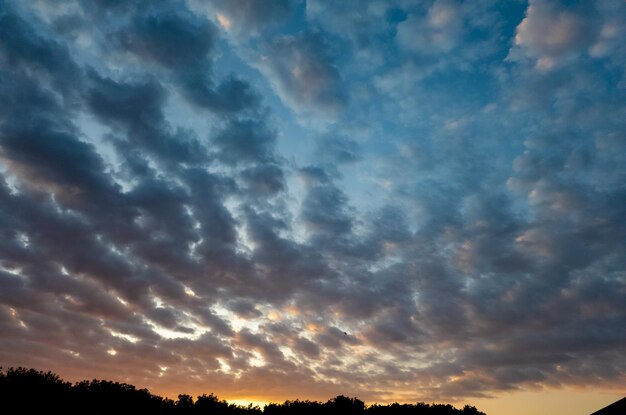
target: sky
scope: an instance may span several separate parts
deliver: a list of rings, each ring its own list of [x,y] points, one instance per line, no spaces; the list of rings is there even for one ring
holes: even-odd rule
[[[220,398],[259,402],[355,396],[367,402],[468,402],[493,415],[557,413],[559,406],[574,415],[590,413],[625,395],[626,373],[626,1],[418,0],[177,0],[159,2],[111,0],[0,0],[0,365],[52,370],[69,380],[100,378],[128,382],[163,395],[216,393]]]

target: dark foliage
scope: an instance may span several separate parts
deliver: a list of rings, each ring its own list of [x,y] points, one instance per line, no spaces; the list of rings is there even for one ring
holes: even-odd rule
[[[257,406],[242,406],[229,403],[212,394],[198,396],[195,401],[190,395],[179,395],[176,401],[151,394],[147,389],[138,389],[130,384],[99,380],[83,381],[73,384],[64,381],[52,372],[45,372],[18,367],[9,369],[5,371],[0,368],[0,412],[4,413],[6,409],[11,408],[18,413],[103,414],[143,413],[154,415],[277,415],[486,415],[474,407],[466,406],[461,410],[449,405],[419,403],[415,404],[399,404],[366,406],[361,400],[340,395],[324,403],[315,401],[286,401],[281,404],[272,403],[262,409]]]

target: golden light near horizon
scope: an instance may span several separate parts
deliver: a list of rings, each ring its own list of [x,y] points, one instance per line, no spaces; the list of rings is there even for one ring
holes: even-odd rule
[[[624,397],[624,391],[617,389],[612,391],[581,388],[550,388],[542,390],[505,392],[488,398],[480,398],[467,400],[463,399],[456,401],[420,399],[406,400],[399,396],[395,398],[391,396],[383,400],[367,401],[367,405],[380,404],[388,404],[396,402],[403,403],[414,403],[418,402],[452,404],[460,409],[467,404],[476,407],[490,415],[544,415],[552,413],[562,413],[587,415],[600,409]],[[218,397],[236,405],[245,406],[251,405],[262,408],[266,405],[272,403],[280,403],[290,399],[307,399],[307,396],[266,398],[261,399],[253,397],[219,395]],[[331,396],[316,398],[323,402],[333,397]],[[182,392],[178,391],[167,395],[174,398]]]
[[[539,415],[557,413],[588,415],[624,397],[624,391],[616,389],[612,391],[604,390],[592,390],[581,388],[567,388],[563,389],[553,389],[534,391],[520,391],[509,393],[504,393],[491,399],[476,399],[472,403],[490,415]]]

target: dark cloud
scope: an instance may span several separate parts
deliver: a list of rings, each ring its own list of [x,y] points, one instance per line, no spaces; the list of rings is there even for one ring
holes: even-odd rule
[[[247,295],[276,304],[281,304],[287,301],[299,291],[303,289],[314,290],[317,282],[327,274],[328,270],[321,261],[321,257],[314,252],[310,252],[290,239],[280,235],[288,229],[288,216],[267,212],[256,212],[249,208],[246,212],[246,229],[249,240],[253,245],[252,260],[256,268],[255,280],[247,281],[242,289]],[[256,285],[250,285],[253,281]]]
[[[160,84],[154,78],[135,82],[117,82],[108,78],[102,78],[95,74],[91,74],[93,85],[87,93],[87,102],[94,115],[100,118],[103,123],[112,126],[118,126],[129,133],[127,137],[165,162],[169,161],[195,163],[206,160],[204,148],[200,145],[195,137],[186,131],[181,129],[172,130],[165,120],[162,111],[165,98],[165,92]]]
[[[103,173],[104,167],[102,160],[92,146],[80,141],[69,131],[59,130],[57,125],[42,121],[31,120],[29,124],[21,126],[5,126],[4,135],[1,145],[2,155],[7,161],[12,171],[37,190],[47,192],[52,188],[59,198],[66,199],[88,199],[92,197],[91,193],[97,194],[101,192],[114,191],[113,185]]]
[[[230,122],[217,134],[212,139],[218,151],[218,156],[223,162],[234,165],[243,164],[265,163],[273,160],[273,145],[275,141],[275,133],[262,121],[247,119],[249,120],[235,120]]]
[[[327,327],[324,331],[316,336],[316,341],[320,344],[326,348],[335,349],[341,347],[343,343],[355,344],[357,342],[355,338],[347,333],[335,327]]]
[[[214,86],[206,68],[201,67],[199,70],[193,71],[188,70],[181,74],[180,84],[181,92],[190,102],[199,107],[208,109],[218,113],[231,113],[240,111],[251,108],[255,108],[258,101],[258,98],[252,90],[250,85],[246,82],[233,76],[229,77],[216,86]]]
[[[312,234],[326,234],[332,237],[335,237],[351,231],[353,224],[352,216],[349,209],[347,196],[334,184],[328,174],[322,169],[315,167],[310,167],[301,169],[301,174],[307,186],[307,193],[302,205],[301,212],[301,218]]]
[[[242,176],[251,191],[255,193],[270,194],[278,192],[285,189],[285,180],[283,170],[278,165],[270,164],[258,166],[247,169],[242,172]]]
[[[246,318],[251,318],[260,317],[262,313],[258,310],[256,308],[254,304],[248,301],[242,300],[234,302],[229,305],[229,309],[234,312],[239,316]]]
[[[217,50],[217,29],[206,19],[193,13],[179,4],[177,8],[173,5],[152,5],[139,9],[125,27],[107,36],[111,38],[119,49],[133,54],[144,61],[157,64],[172,71],[172,75],[182,95],[193,105],[220,113],[232,113],[255,107],[258,102],[258,98],[247,82],[231,74],[222,81],[216,80],[213,71],[213,63]]]
[[[213,50],[216,36],[216,30],[209,22],[190,13],[172,8],[163,10],[156,8],[148,9],[143,13],[135,15],[128,28],[119,32],[117,36],[122,47],[145,59],[173,69],[180,69],[201,64]]]
[[[36,76],[40,76],[41,82],[48,82],[53,84],[61,93],[66,94],[72,89],[72,84],[80,82],[81,71],[72,58],[67,47],[50,36],[46,36],[46,28],[35,29],[20,15],[9,1],[3,1],[0,16],[0,60],[4,69],[10,68],[10,72],[21,74],[31,72]]]
[[[295,348],[301,353],[309,357],[314,359],[319,357],[320,353],[320,349],[317,344],[307,339],[303,338],[298,338]]]

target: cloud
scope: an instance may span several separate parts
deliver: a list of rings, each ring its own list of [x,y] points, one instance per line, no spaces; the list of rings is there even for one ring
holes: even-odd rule
[[[320,33],[306,32],[295,35],[282,36],[264,44],[261,50],[261,56],[258,65],[269,79],[273,87],[286,104],[297,112],[311,112],[329,116],[337,116],[347,104],[348,97],[346,91],[343,87],[341,76],[333,60],[330,50],[330,45]]]
[[[89,193],[95,193],[110,190],[113,186],[102,173],[104,168],[102,160],[92,146],[78,140],[68,131],[55,130],[56,125],[44,122],[37,123],[32,122],[20,128],[5,129],[5,134],[1,147],[2,157],[6,162],[10,170],[35,189],[47,193],[52,190],[61,198],[69,200],[76,198],[90,198]]]
[[[514,59],[519,55],[534,60],[536,68],[540,70],[549,70],[587,51],[597,37],[599,27],[592,17],[596,13],[592,7],[586,10],[581,6],[577,8],[571,7],[566,7],[555,1],[533,1],[529,6],[524,20],[519,24],[515,38],[515,46],[510,57]]]
[[[182,96],[195,106],[223,114],[234,113],[256,107],[259,100],[247,82],[231,74],[222,80],[216,79],[213,69],[214,57],[219,53],[217,47],[218,30],[211,22],[183,7],[158,6],[152,5],[135,12],[126,25],[105,36],[113,42],[113,48],[132,54],[145,62],[158,65],[171,71],[171,75]]]
[[[201,63],[213,51],[215,40],[217,35],[216,30],[211,23],[197,17],[191,13],[179,12],[175,9],[164,10],[154,9],[147,9],[145,14],[136,14],[128,27],[117,33],[117,38],[122,47],[147,60],[155,62],[169,68],[182,68]]]
[[[624,62],[622,7],[603,2],[592,5],[537,2],[496,7],[491,1],[457,2],[307,3],[305,16],[300,4],[272,3],[257,14],[257,2],[216,2],[201,12],[199,4],[132,2],[65,3],[57,9],[5,0],[0,19],[0,179],[0,363],[55,370],[68,379],[99,377],[131,382],[166,394],[215,392],[227,398],[288,399],[326,399],[340,392],[371,401],[450,399],[491,396],[505,390],[595,385],[608,389],[624,382],[625,300],[623,239],[626,234]],[[217,11],[229,20],[231,32],[247,24],[236,40],[211,22]],[[537,70],[541,59],[552,59],[550,70]],[[280,100],[296,113],[298,120],[290,118]]]
[[[182,161],[194,163],[203,160],[205,151],[200,145],[195,137],[182,129],[172,130],[164,119],[162,108],[165,98],[165,93],[159,82],[153,79],[142,80],[137,82],[117,82],[108,78],[102,78],[96,74],[92,74],[91,78],[93,86],[88,93],[88,104],[93,113],[103,122],[109,125],[119,127],[129,132],[128,138],[149,151],[156,156],[164,161]]]
[[[455,1],[437,0],[433,4],[428,10],[426,16],[411,15],[404,21],[398,25],[398,32],[397,36],[399,41],[402,46],[412,51],[427,55],[431,54],[448,53],[457,46],[461,40],[461,36],[463,28],[463,16],[460,4]]]
[[[236,36],[244,36],[257,35],[267,27],[275,25],[285,20],[293,11],[294,5],[291,0],[272,0],[261,3],[251,0],[238,0],[234,1],[220,0],[216,0],[207,5],[202,4],[198,2],[192,2],[192,5],[200,9],[207,7],[211,9],[215,14],[215,18],[225,31]]]
[[[192,103],[197,106],[202,108],[206,108],[217,113],[235,113],[246,109],[255,108],[259,98],[253,92],[250,85],[246,82],[233,76],[229,77],[217,85],[210,79],[207,69],[202,67],[195,71],[186,71],[180,75],[180,86],[182,94]]]
[[[348,200],[344,193],[332,183],[331,179],[324,170],[315,167],[303,168],[301,174],[307,185],[307,194],[303,202],[301,213],[301,218],[312,234],[326,234],[334,236],[338,236],[350,231],[352,227],[352,221],[347,204]]]
[[[278,165],[266,164],[268,165],[259,166],[247,169],[242,174],[242,176],[248,185],[248,188],[255,193],[275,193],[285,189],[285,180],[283,171]]]
[[[252,120],[238,120],[230,123],[213,138],[213,142],[218,150],[219,157],[225,162],[230,164],[264,162],[272,161],[272,150],[275,138],[273,133],[265,124]]]
[[[402,7],[401,2],[389,1],[373,1],[365,5],[357,1],[336,2],[323,0],[314,0],[306,2],[306,15],[309,20],[339,38],[347,40],[350,44],[350,48],[342,48],[342,53],[353,55],[361,65],[361,69],[368,71],[378,68],[383,65],[385,61],[393,57],[395,51],[390,42],[395,34],[395,29],[398,22],[406,18],[406,12]]]

